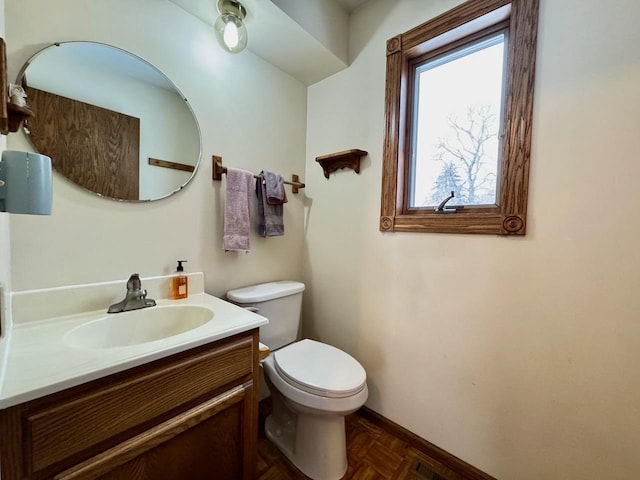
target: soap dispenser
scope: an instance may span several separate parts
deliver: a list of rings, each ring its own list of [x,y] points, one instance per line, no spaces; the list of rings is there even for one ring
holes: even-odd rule
[[[179,299],[183,299],[188,297],[188,277],[184,273],[183,263],[188,262],[185,260],[181,260],[176,262],[178,263],[176,274],[171,280],[172,298],[176,300]]]

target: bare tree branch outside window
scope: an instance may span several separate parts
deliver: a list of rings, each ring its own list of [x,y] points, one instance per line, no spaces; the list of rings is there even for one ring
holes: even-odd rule
[[[450,127],[450,135],[440,139],[437,145],[438,152],[433,160],[442,164],[441,171],[433,186],[430,199],[425,204],[436,205],[449,195],[451,191],[455,191],[455,197],[449,204],[466,205],[495,204],[496,198],[497,158],[488,158],[486,148],[487,144],[498,138],[498,126],[496,120],[496,116],[489,105],[468,106],[465,120],[461,121],[451,115],[448,119]]]

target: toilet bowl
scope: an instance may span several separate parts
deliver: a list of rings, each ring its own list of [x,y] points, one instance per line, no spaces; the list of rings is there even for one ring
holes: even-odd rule
[[[265,378],[272,396],[272,414],[266,419],[265,428],[266,434],[297,468],[314,480],[336,480],[342,478],[347,469],[347,460],[344,417],[360,408],[367,399],[368,393],[365,370],[353,357],[334,347],[307,339],[289,345],[271,354],[262,363],[265,373]]]
[[[265,431],[267,436],[299,470],[314,480],[337,480],[343,477],[348,467],[344,417],[360,408],[368,397],[365,369],[353,357],[337,348],[317,341],[306,339],[297,341],[304,284],[292,281],[279,281],[241,288],[227,292],[227,298],[236,304],[253,310],[269,319],[269,324],[260,328],[260,340],[272,351],[261,363],[265,381],[272,398],[272,413],[265,421]]]

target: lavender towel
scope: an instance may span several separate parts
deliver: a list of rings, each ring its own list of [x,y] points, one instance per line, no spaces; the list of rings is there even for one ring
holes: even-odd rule
[[[256,193],[258,201],[258,234],[263,237],[278,236],[284,235],[283,208],[282,204],[273,205],[268,203],[266,182],[264,176],[265,172],[263,170],[256,181]]]
[[[226,179],[226,198],[224,210],[224,224],[223,245],[224,251],[250,251],[250,204],[252,192],[253,173],[237,169],[227,168]]]

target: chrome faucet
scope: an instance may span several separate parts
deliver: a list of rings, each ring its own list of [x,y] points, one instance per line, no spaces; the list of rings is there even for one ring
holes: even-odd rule
[[[121,301],[110,306],[107,313],[117,313],[155,306],[156,304],[155,300],[146,298],[147,294],[146,290],[142,289],[141,285],[141,281],[138,273],[132,274],[127,282],[127,292],[125,298]]]

